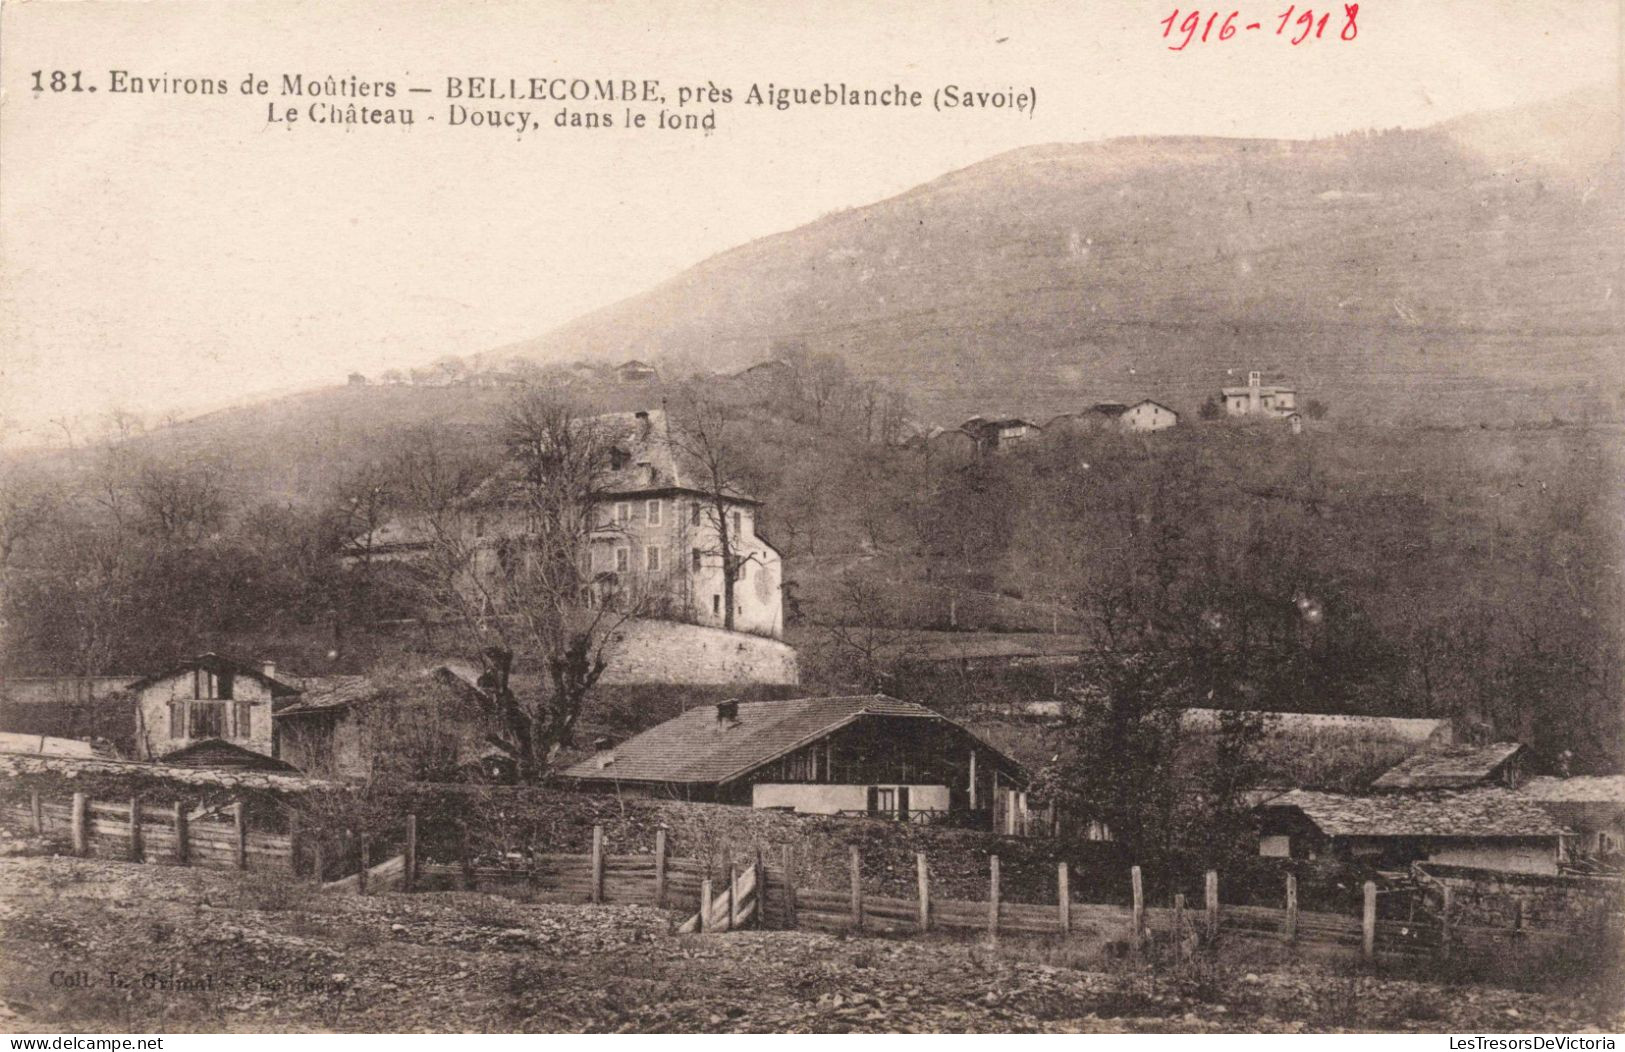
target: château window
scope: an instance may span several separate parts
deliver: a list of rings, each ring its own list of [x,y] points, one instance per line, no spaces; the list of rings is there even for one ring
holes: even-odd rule
[[[646,551],[646,567],[649,572],[658,572],[661,568],[661,548],[654,546],[649,546]]]
[[[625,572],[629,571],[629,549],[625,547],[618,547],[615,551],[615,568],[617,572]]]
[[[720,594],[713,594],[713,615],[721,616],[721,606],[722,598]]]
[[[732,512],[732,526],[734,537],[740,537],[742,529],[742,514],[738,511]]]
[[[701,524],[702,510],[702,504],[696,501],[692,507],[692,515],[691,524],[697,526]]]
[[[616,523],[624,525],[630,521],[631,514],[630,510],[631,506],[629,502],[617,502],[615,506],[615,519]]]
[[[646,516],[647,524],[651,526],[658,526],[662,524],[662,502],[658,499],[646,501]]]
[[[612,470],[620,470],[625,468],[630,459],[630,455],[627,451],[615,448],[610,451],[610,461]]]
[[[692,569],[697,572],[702,568],[702,550],[696,547],[692,549],[691,558],[692,556]]]

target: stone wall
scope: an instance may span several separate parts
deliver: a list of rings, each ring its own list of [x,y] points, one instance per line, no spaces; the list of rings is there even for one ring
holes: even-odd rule
[[[634,619],[617,626],[609,652],[609,664],[601,682],[607,685],[655,683],[690,685],[755,684],[798,684],[799,666],[795,649],[775,639],[685,623]]]
[[[1453,922],[1463,926],[1513,928],[1518,924],[1520,911],[1524,928],[1593,933],[1602,927],[1604,916],[1625,909],[1625,884],[1616,879],[1514,873],[1436,863],[1418,863],[1412,869],[1429,890],[1451,888]],[[1429,895],[1436,907],[1439,896]]]

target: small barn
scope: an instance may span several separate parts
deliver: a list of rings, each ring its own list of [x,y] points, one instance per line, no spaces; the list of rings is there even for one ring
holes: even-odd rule
[[[1257,808],[1261,856],[1310,859],[1329,858],[1398,870],[1418,861],[1514,872],[1556,874],[1561,856],[1563,830],[1558,822],[1528,799],[1505,788],[1485,787],[1459,792],[1420,792],[1359,796],[1296,790],[1272,798]]]
[[[1528,749],[1516,741],[1480,745],[1454,744],[1434,747],[1414,754],[1383,773],[1371,785],[1372,789],[1382,791],[1402,791],[1456,789],[1494,785],[1515,788],[1526,778],[1529,753]]]
[[[475,683],[476,671],[441,665],[410,678],[382,683],[365,676],[347,675],[303,679],[299,696],[278,706],[274,716],[278,756],[306,774],[326,778],[365,778],[391,768],[415,778],[461,779],[472,768],[488,771],[485,725]]]
[[[1028,774],[1019,763],[962,726],[921,705],[881,695],[722,703],[693,709],[566,769],[561,776],[581,789],[734,804],[812,814],[871,816],[918,822],[950,821],[968,826],[1006,830],[1024,825]]]

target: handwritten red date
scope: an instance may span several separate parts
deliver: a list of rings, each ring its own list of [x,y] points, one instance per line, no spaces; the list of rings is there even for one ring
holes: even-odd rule
[[[1240,32],[1258,31],[1266,28],[1263,22],[1240,23],[1240,11],[1232,11],[1225,15],[1221,12],[1193,10],[1184,12],[1177,8],[1160,23],[1164,28],[1163,39],[1179,41],[1169,45],[1169,50],[1182,51],[1191,44],[1230,40]],[[1342,4],[1343,12],[1340,20],[1335,20],[1333,14],[1308,8],[1299,11],[1294,3],[1279,15],[1275,24],[1275,35],[1287,39],[1292,46],[1298,46],[1311,39],[1325,39],[1329,30],[1335,39],[1352,42],[1358,35],[1359,4]]]

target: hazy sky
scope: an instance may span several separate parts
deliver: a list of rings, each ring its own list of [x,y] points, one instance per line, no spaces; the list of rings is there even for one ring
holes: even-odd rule
[[[871,202],[1013,147],[1138,133],[1308,137],[1358,128],[1425,125],[1467,112],[1528,102],[1619,77],[1620,5],[1612,0],[1367,0],[1353,42],[1336,41],[1345,5],[1333,3],[1327,39],[1294,48],[1272,33],[1286,0],[1246,0],[1241,17],[1265,29],[1171,53],[1161,35],[1167,0],[1069,0],[1065,2],[618,3],[32,2],[0,10],[0,278],[0,423],[14,444],[48,437],[52,417],[96,415],[117,404],[147,413],[209,407],[268,391],[296,389],[516,342],[647,287],[716,252],[848,206]],[[530,111],[549,126],[527,134],[447,126],[446,76],[658,77],[672,104],[679,84],[713,82],[742,95],[752,82],[816,86],[827,80],[915,89],[1037,87],[1036,114],[719,107],[716,134],[555,130],[556,102],[478,104]],[[283,73],[350,75],[435,89],[383,102],[417,109],[411,129],[268,125],[267,101],[308,107],[310,100],[243,97],[236,88],[248,73],[274,80]],[[110,94],[109,70],[152,76],[225,78],[226,97]],[[100,93],[33,94],[33,70],[81,70]]]

